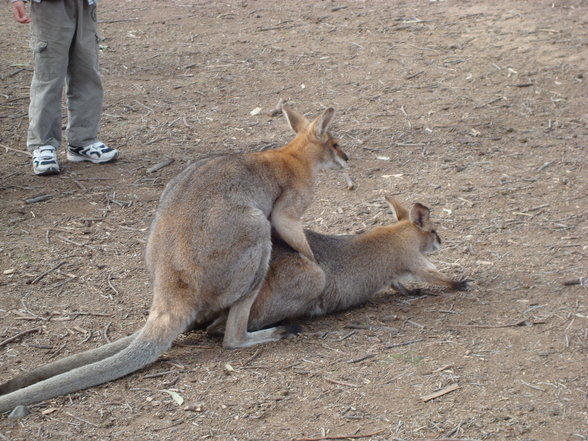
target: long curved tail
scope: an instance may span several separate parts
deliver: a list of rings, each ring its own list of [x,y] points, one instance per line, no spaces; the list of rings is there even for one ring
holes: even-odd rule
[[[122,350],[117,344],[120,340],[111,345],[107,345],[104,354],[118,348],[118,352],[87,365],[77,367],[5,395],[0,396],[0,412],[8,411],[19,405],[25,405],[35,403],[66,394],[74,392],[114,380],[136,371],[153,362],[170,347],[175,338],[183,329],[172,332],[168,332],[166,336],[157,335],[156,340],[148,337],[156,334],[146,332],[149,321],[144,328],[133,336],[127,338],[131,340]],[[123,340],[122,347],[128,342]]]
[[[97,348],[93,349],[52,362],[22,374],[0,385],[0,396],[7,394],[26,387],[36,383],[83,366],[105,359],[119,352],[128,346],[138,336],[139,330],[133,334]]]

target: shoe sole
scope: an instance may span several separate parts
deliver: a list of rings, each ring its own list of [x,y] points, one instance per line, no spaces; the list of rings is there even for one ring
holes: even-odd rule
[[[58,174],[60,173],[60,169],[53,168],[49,168],[49,169],[42,171],[40,171],[34,170],[34,174],[38,176],[46,176]]]
[[[85,156],[76,155],[69,152],[67,152],[67,160],[71,162],[91,162],[95,164],[103,164],[115,161],[118,157],[118,154],[111,158],[106,160],[96,159],[92,159]]]

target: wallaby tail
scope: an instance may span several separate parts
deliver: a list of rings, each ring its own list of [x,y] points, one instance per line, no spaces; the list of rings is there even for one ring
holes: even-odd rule
[[[153,333],[153,328],[157,328],[157,324],[150,325],[149,319],[145,326],[127,346],[110,356],[90,364],[84,365],[7,394],[0,397],[0,412],[8,411],[19,405],[25,405],[35,403],[66,394],[74,392],[114,380],[136,371],[153,362],[170,347],[174,339],[184,329],[168,329],[164,336]],[[108,346],[108,350],[116,348],[116,344],[112,346]],[[156,338],[149,338],[155,334]],[[147,331],[151,327],[151,332]]]
[[[133,334],[103,346],[64,358],[47,364],[20,375],[0,385],[0,396],[6,394],[69,371],[79,367],[94,363],[109,357],[119,352],[128,346],[138,336],[139,330]]]

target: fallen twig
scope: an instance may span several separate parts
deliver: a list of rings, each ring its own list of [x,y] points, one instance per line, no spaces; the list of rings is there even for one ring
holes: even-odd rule
[[[32,155],[30,152],[22,150],[16,149],[0,144],[0,147],[4,148],[7,151],[12,151],[16,153],[18,153],[31,157]]]
[[[40,195],[27,199],[25,199],[25,203],[28,204],[30,204],[44,201],[53,198],[54,196],[50,194],[42,194],[44,195]]]
[[[262,351],[261,349],[258,349],[252,356],[241,364],[241,367],[243,367],[247,365],[256,359],[261,355]]]
[[[153,173],[173,163],[174,159],[173,158],[169,158],[154,165],[150,167],[146,170],[146,173],[149,174]]]
[[[452,384],[438,391],[421,398],[425,402],[426,402],[447,394],[456,390],[460,387],[458,384]]]
[[[484,107],[495,103],[503,99],[503,97],[499,97],[480,105],[477,106],[473,109],[479,109]]]
[[[109,317],[113,316],[111,314],[95,312],[91,312],[73,311],[75,312],[67,313],[68,315],[79,316],[96,316]]]
[[[112,323],[113,322],[109,322],[105,327],[103,332],[103,336],[107,343],[110,344],[111,342],[110,337],[109,339],[108,332],[110,327]]]
[[[187,369],[183,369],[177,370],[179,369],[172,369],[174,370],[165,371],[146,375],[142,378],[147,379],[161,377],[166,375],[179,373],[194,372],[194,370]]]
[[[460,438],[441,438],[429,439],[430,438],[422,440],[423,441],[482,441],[479,439],[472,439],[468,438],[466,439]]]
[[[420,71],[409,75],[404,79],[409,80],[418,76],[424,73],[424,71]]]
[[[328,377],[324,377],[324,379],[328,382],[335,384],[342,385],[350,387],[360,387],[361,385],[345,382],[333,379]]]
[[[73,181],[81,190],[85,192],[87,191],[87,187],[86,187],[78,180],[73,180]]]
[[[116,178],[102,177],[89,177],[87,178],[75,178],[75,180],[82,181],[96,181],[109,180],[113,180]],[[59,178],[62,179],[74,179],[68,176],[63,176]]]
[[[537,172],[541,172],[542,171],[546,168],[550,166],[555,161],[548,161],[550,162],[546,162],[539,167],[537,168]]]
[[[26,330],[19,333],[12,337],[8,338],[1,342],[0,343],[0,347],[2,347],[12,342],[25,335],[36,332],[41,332],[42,328],[31,328],[33,329]]]
[[[399,343],[394,344],[385,346],[384,349],[390,349],[398,347],[405,346],[424,341],[424,339],[418,339],[416,340],[415,340]]]
[[[86,343],[88,341],[93,337],[93,331],[91,330],[87,331],[84,331],[86,334],[85,338],[82,340],[80,344]]]
[[[28,284],[32,285],[36,283],[52,272],[58,269],[64,264],[65,264],[65,261],[61,262],[52,268],[48,270],[36,277],[31,281]]]
[[[294,438],[294,441],[317,441],[335,439],[354,439],[365,438],[377,435],[382,433],[388,429],[383,429],[376,432],[369,433],[365,434],[351,435],[344,435],[334,436],[336,435],[331,436],[327,435],[319,437],[309,438]]]
[[[127,22],[132,22],[140,20],[137,18],[130,18],[128,19],[120,19],[102,20],[98,20],[98,23],[108,23],[108,24],[112,23]]]
[[[112,280],[112,276],[113,275],[109,274],[107,279],[109,287],[114,291],[116,295],[120,296],[120,295],[119,291],[115,288],[111,281]]]
[[[53,351],[49,357],[49,359],[53,359],[55,357],[66,347],[66,343],[63,344],[55,350]]]
[[[26,69],[23,68],[20,68],[14,71],[9,74],[8,75],[9,78],[13,77],[14,76],[15,76]]]
[[[64,242],[69,243],[75,245],[79,247],[86,247],[84,246],[92,247],[88,246],[88,245],[73,241],[60,235],[55,236]]]
[[[579,285],[584,286],[588,280],[588,277],[579,277],[581,278],[565,281],[563,283],[564,286],[570,286]]]
[[[349,360],[346,362],[351,364],[358,363],[367,359],[369,359],[374,357],[378,354],[367,354],[363,356],[355,359]]]
[[[490,328],[488,329],[497,328],[515,327],[522,326],[531,326],[537,324],[545,324],[545,321],[530,321],[525,319],[520,321],[508,324],[500,325],[478,325],[474,324],[470,325],[466,324],[449,324],[449,326],[461,327],[480,328]]]
[[[535,390],[542,391],[540,392],[545,392],[545,390],[539,387],[532,384],[526,382],[522,380],[519,380],[521,384],[522,384]]]
[[[529,87],[534,85],[534,83],[530,82],[526,82],[528,83],[524,83],[508,85],[510,87],[515,87],[522,88]]]
[[[344,5],[346,6],[336,6],[331,8],[331,11],[334,12],[348,8],[348,6]]]
[[[89,425],[95,427],[100,427],[100,426],[87,420],[80,418],[67,412],[63,412],[67,415],[74,419]]]

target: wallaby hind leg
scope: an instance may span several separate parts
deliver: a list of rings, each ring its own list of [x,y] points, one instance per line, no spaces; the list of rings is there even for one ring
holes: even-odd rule
[[[393,281],[391,285],[397,291],[402,295],[406,297],[413,297],[421,295],[422,292],[420,288],[411,289],[411,290],[407,289],[403,284],[397,281]]]
[[[220,336],[224,335],[225,328],[228,317],[228,311],[226,312],[222,312],[211,324],[206,327],[206,334],[213,336]]]
[[[289,333],[287,328],[276,327],[259,331],[248,332],[248,323],[251,307],[260,291],[266,277],[270,262],[272,245],[270,241],[271,229],[270,224],[266,222],[256,224],[261,241],[257,241],[251,246],[247,250],[232,269],[233,278],[230,286],[226,287],[222,297],[225,301],[223,309],[228,309],[228,315],[223,342],[223,346],[227,348],[237,348],[251,346],[257,344],[279,340]],[[250,272],[252,267],[256,268],[254,272]],[[267,237],[267,242],[262,241]]]
[[[139,332],[133,334],[101,347],[67,357],[39,367],[16,377],[5,383],[0,386],[0,396],[17,390],[79,367],[99,361],[109,357],[119,352],[127,347],[134,339]]]
[[[253,293],[237,301],[230,307],[226,323],[223,342],[223,346],[227,348],[232,349],[252,346],[258,344],[276,341],[297,333],[298,328],[281,326],[250,332],[247,329],[251,307],[261,287],[257,287]]]
[[[252,307],[249,317],[248,330],[255,330],[262,329],[282,321],[305,316],[320,315],[331,310],[330,305],[335,308],[340,302],[326,294],[327,277],[320,265],[307,259],[292,251],[278,249],[273,253],[272,261],[268,274],[268,282],[264,284]]]

